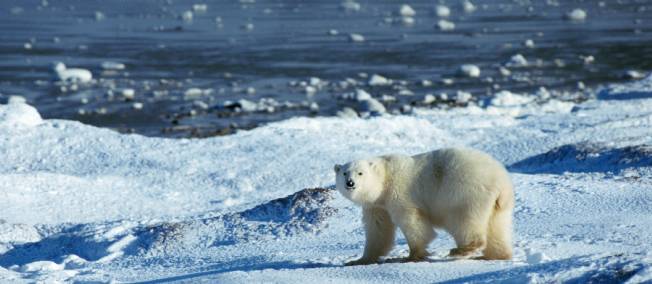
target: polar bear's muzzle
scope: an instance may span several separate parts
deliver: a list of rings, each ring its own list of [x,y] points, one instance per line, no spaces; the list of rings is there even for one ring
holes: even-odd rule
[[[346,180],[346,187],[348,190],[352,190],[355,189],[355,181],[354,183],[353,179],[350,178]]]

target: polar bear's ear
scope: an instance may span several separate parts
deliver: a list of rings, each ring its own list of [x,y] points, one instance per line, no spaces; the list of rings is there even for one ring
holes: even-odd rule
[[[337,173],[339,173],[341,169],[341,165],[337,164],[334,166],[334,171]]]

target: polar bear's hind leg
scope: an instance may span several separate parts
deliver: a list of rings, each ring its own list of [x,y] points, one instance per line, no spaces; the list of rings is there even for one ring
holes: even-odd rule
[[[497,201],[492,215],[489,221],[487,240],[487,245],[483,252],[483,258],[491,260],[507,260],[512,258],[512,227],[513,193],[510,185],[509,187],[502,192]]]

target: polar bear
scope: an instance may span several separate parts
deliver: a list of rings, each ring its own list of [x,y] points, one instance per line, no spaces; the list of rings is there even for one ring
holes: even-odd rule
[[[458,248],[450,249],[450,256],[458,258],[470,257],[482,249],[482,259],[512,259],[512,215],[514,204],[514,193],[508,173],[502,164],[487,154],[476,150],[463,148],[446,148],[413,156],[391,155],[356,161],[335,166],[337,191],[363,208],[363,220],[366,236],[366,242],[363,257],[346,265],[371,264],[385,256],[393,246],[396,226],[402,231],[407,241],[410,252],[405,261],[423,261],[428,255],[427,246],[436,236],[434,228],[442,228],[453,236]]]

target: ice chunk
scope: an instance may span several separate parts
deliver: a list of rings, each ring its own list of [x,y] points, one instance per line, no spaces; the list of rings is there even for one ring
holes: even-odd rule
[[[184,11],[181,16],[182,20],[189,22],[193,20],[194,16],[192,11],[188,10],[186,11]]]
[[[450,13],[450,9],[447,6],[443,5],[437,5],[435,8],[435,14],[439,17],[449,17],[451,12]]]
[[[465,64],[460,66],[457,73],[463,76],[475,78],[480,76],[481,72],[480,68],[478,66],[471,64]]]
[[[26,126],[31,127],[36,126],[42,123],[43,121],[40,115],[36,109],[30,105],[18,102],[19,103],[10,103],[6,105],[0,105],[0,126],[9,126],[13,127],[18,126]]]
[[[516,54],[511,57],[510,60],[505,63],[505,66],[510,67],[524,67],[528,66],[528,62],[526,58],[522,55],[520,54]]]
[[[208,7],[207,4],[193,4],[193,6],[192,7],[194,12],[202,13],[207,11]]]
[[[101,65],[102,69],[109,70],[123,70],[126,68],[125,64],[117,62],[111,61],[104,61],[106,62],[102,62]]]
[[[399,11],[399,15],[405,17],[414,17],[416,14],[415,10],[410,6],[406,4],[404,4],[400,7]]]
[[[473,3],[468,0],[464,0],[462,3],[463,9],[466,13],[471,13],[477,10],[477,8]]]
[[[370,86],[383,86],[391,84],[391,81],[388,79],[382,76],[377,74],[373,74],[369,80],[368,83]]]
[[[353,0],[344,0],[340,5],[341,8],[346,11],[351,11],[353,12],[358,11],[361,9],[361,5]]]
[[[467,103],[469,102],[472,97],[472,94],[468,92],[462,91],[457,91],[456,94],[455,99],[456,103],[462,104]]]
[[[455,25],[453,22],[446,20],[439,20],[437,23],[437,28],[442,31],[451,31],[455,29]]]
[[[364,42],[365,40],[364,36],[363,36],[360,34],[355,33],[351,33],[350,35],[349,33],[349,40],[352,42]]]
[[[565,15],[566,19],[573,21],[584,21],[587,17],[587,13],[583,9],[577,8],[569,12]]]

